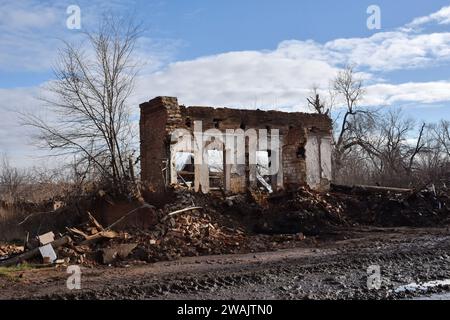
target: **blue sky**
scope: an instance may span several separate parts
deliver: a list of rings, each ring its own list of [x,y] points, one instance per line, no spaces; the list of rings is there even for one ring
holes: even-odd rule
[[[364,104],[387,107],[400,105],[406,114],[419,120],[436,121],[442,118],[450,119],[450,1],[445,1],[317,0],[313,1],[275,0],[139,0],[133,1],[107,0],[74,1],[0,0],[0,110],[4,116],[0,119],[0,151],[6,152],[23,163],[33,161],[36,151],[29,143],[26,129],[17,124],[16,109],[40,112],[44,109],[36,99],[43,85],[52,79],[51,67],[62,40],[78,42],[80,31],[66,29],[67,7],[76,3],[81,9],[82,30],[92,28],[103,12],[108,11],[127,16],[132,15],[144,23],[146,30],[139,42],[137,53],[140,59],[147,62],[138,79],[136,91],[129,103],[134,106],[157,95],[176,95],[180,102],[189,105],[222,105],[243,108],[277,109],[287,111],[305,111],[305,98],[314,84],[325,94],[330,81],[345,64],[354,64],[365,79],[366,92]],[[381,11],[381,30],[369,30],[366,25],[368,15],[366,11],[369,5],[378,5]]]

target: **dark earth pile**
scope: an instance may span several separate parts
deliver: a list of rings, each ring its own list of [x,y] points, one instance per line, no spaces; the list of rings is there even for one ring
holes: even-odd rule
[[[261,220],[255,225],[256,231],[266,233],[292,233],[301,232],[307,235],[318,235],[332,230],[337,227],[347,227],[357,225],[365,225],[385,227],[398,227],[402,226],[421,227],[441,226],[450,222],[450,198],[448,190],[442,190],[426,189],[418,191],[397,192],[393,191],[370,191],[354,187],[356,188],[336,188],[327,193],[320,193],[305,188],[301,188],[294,192],[284,193],[268,197],[269,206],[262,211]]]
[[[433,189],[424,189],[424,190],[401,193],[389,192],[382,192],[378,193],[358,190],[349,194],[336,193],[336,197],[339,197],[345,204],[346,210],[346,216],[351,220],[360,224],[381,226],[388,227],[405,226],[418,227],[430,227],[448,223],[450,215],[450,198],[448,190],[443,190],[437,191]]]
[[[333,194],[315,192],[305,188],[301,188],[294,192],[282,193],[268,198],[268,206],[264,209],[261,217],[255,225],[255,231],[269,234],[286,233],[296,233],[301,232],[308,235],[317,235],[321,233],[326,232],[338,226],[344,226],[348,225],[345,209],[345,203]]]
[[[305,245],[328,233],[358,225],[387,226],[397,227],[402,226],[440,226],[449,222],[450,197],[447,190],[428,190],[401,192],[359,190],[358,188],[333,189],[326,193],[316,192],[306,188],[271,195],[257,194],[237,195],[225,197],[221,194],[204,195],[181,188],[170,190],[169,201],[156,207],[147,204],[126,217],[122,222],[139,220],[143,216],[147,217],[145,225],[123,223],[107,229],[88,216],[85,223],[77,225],[68,233],[74,242],[59,249],[58,256],[68,262],[91,264],[100,263],[110,264],[125,261],[139,261],[152,262],[175,259],[184,256],[190,256],[267,251]],[[11,250],[2,250],[3,246],[0,250],[0,256],[19,253]]]

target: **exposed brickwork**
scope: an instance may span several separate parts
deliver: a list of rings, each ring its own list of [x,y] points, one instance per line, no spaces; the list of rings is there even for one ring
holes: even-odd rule
[[[172,100],[165,98],[158,98],[140,105],[140,126],[141,178],[148,183],[158,191],[162,191],[164,187],[165,181],[162,171],[161,171],[164,166],[164,161],[168,159],[167,138],[168,130],[167,126],[169,121],[168,112],[171,105],[175,105]]]
[[[266,129],[270,128],[275,129],[279,129],[281,133],[286,133],[290,127],[307,128],[315,128],[320,131],[329,132],[331,127],[331,121],[329,117],[324,115],[312,114],[296,112],[289,113],[277,111],[247,110],[224,108],[198,107],[193,106],[189,107],[181,106],[180,109],[182,117],[191,121],[200,120],[203,122],[203,128],[208,129],[216,127],[221,130],[232,129],[237,129],[243,126],[243,128]]]
[[[307,137],[306,136],[307,133],[305,127],[292,127],[284,136],[283,142],[282,157],[283,179],[284,185],[288,188],[306,184],[306,165],[304,151]]]
[[[192,107],[179,106],[176,98],[168,97],[158,97],[140,105],[141,111],[140,129],[141,139],[141,174],[142,180],[150,184],[157,190],[163,189],[165,184],[168,180],[168,173],[162,171],[170,158],[170,133],[177,128],[193,129],[194,121],[202,121],[203,130],[215,128],[225,132],[226,129],[278,129],[282,140],[282,161],[283,185],[286,189],[306,184],[307,171],[305,157],[305,146],[307,142],[309,132],[330,137],[331,131],[331,121],[329,117],[324,115],[301,113],[289,113],[277,111],[243,110],[226,108]],[[236,177],[233,182],[233,173],[231,184],[235,192],[237,188],[245,189],[246,184],[242,182],[242,177]]]

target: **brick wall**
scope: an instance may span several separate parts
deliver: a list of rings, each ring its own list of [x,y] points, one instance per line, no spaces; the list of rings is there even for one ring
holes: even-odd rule
[[[308,132],[312,131],[316,134],[329,136],[331,132],[331,119],[325,115],[312,114],[295,112],[289,113],[277,111],[243,110],[226,108],[194,107],[179,106],[176,98],[170,97],[158,97],[140,105],[141,111],[140,127],[141,147],[141,178],[158,190],[164,189],[165,180],[161,171],[170,157],[169,152],[169,137],[171,132],[177,128],[193,129],[193,121],[202,121],[203,130],[214,128],[224,131],[228,129],[279,129],[282,140],[282,151],[283,185],[288,188],[306,184],[306,165],[304,151]]]
[[[164,187],[165,180],[161,170],[164,166],[164,161],[168,158],[167,141],[167,124],[169,119],[167,109],[165,105],[171,106],[175,102],[164,98],[158,98],[140,105],[140,142],[141,164],[141,179],[152,186],[156,190],[161,192]]]
[[[304,153],[304,149],[306,142],[306,129],[301,127],[292,127],[283,137],[282,161],[283,175],[283,182],[285,187],[289,188],[293,188],[306,183],[306,165]]]

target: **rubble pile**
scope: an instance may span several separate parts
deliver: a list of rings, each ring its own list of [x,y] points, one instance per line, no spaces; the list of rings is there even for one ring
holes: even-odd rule
[[[421,190],[412,190],[405,192],[370,192],[358,190],[355,191],[337,194],[346,203],[346,214],[348,218],[361,224],[391,227],[401,226],[424,227],[436,226],[450,222],[450,195],[448,190],[443,190],[437,191],[433,188],[425,188]]]
[[[255,231],[259,233],[272,234],[301,232],[309,236],[322,234],[337,227],[347,227],[357,225],[368,225],[386,227],[408,226],[415,227],[431,227],[450,223],[450,190],[444,189],[437,191],[433,186],[417,190],[379,187],[354,187],[334,186],[330,192],[324,193],[313,191],[306,188],[300,188],[295,191],[285,192],[268,197],[269,206],[263,210],[261,217],[255,226]]]
[[[24,247],[13,244],[0,244],[0,259],[4,259],[9,256],[22,253],[24,251]]]
[[[128,263],[135,261],[153,262],[176,259],[183,256],[192,256],[255,252],[291,247],[305,240],[304,234],[285,234],[263,235],[253,232],[254,221],[259,220],[260,206],[255,202],[248,202],[246,196],[238,195],[227,197],[195,193],[183,188],[175,188],[170,202],[158,209],[146,203],[141,208],[137,208],[122,216],[119,220],[107,227],[102,226],[88,211],[85,223],[66,227],[67,232],[55,240],[55,235],[51,232],[30,241],[27,247],[28,251],[14,258],[13,262],[48,260],[47,262],[68,264],[73,263],[86,265]],[[125,220],[135,221],[135,216],[144,213],[155,221],[149,228],[138,228],[134,222],[126,228]],[[52,245],[46,256],[42,255],[41,248]],[[67,236],[70,240],[62,241]],[[259,209],[251,211],[250,207]]]
[[[25,261],[47,263],[106,264],[129,263],[133,261],[153,262],[176,259],[183,256],[192,256],[266,251],[297,246],[314,242],[316,236],[358,224],[384,226],[438,226],[450,222],[450,197],[447,190],[426,189],[417,191],[407,189],[336,187],[324,194],[305,188],[273,194],[251,194],[230,196],[196,193],[184,188],[178,187],[171,191],[169,202],[157,208],[147,203],[123,215],[115,222],[108,226],[101,225],[90,213],[86,211],[85,223],[67,226],[64,234],[49,232],[27,242],[24,247],[9,245],[0,245],[0,266],[16,264]],[[141,219],[144,214],[150,224],[142,225],[124,223]]]
[[[245,242],[244,232],[238,229],[234,230],[230,228],[223,227],[213,220],[208,213],[204,213],[200,210],[195,210],[166,219],[156,226],[156,232],[141,233],[137,232],[134,240],[138,245],[135,256],[141,260],[152,262],[162,260],[169,260],[183,256],[195,256],[209,254],[215,254],[236,253],[240,251]]]
[[[133,242],[137,244],[129,258],[143,261],[152,262],[175,259],[184,256],[193,256],[252,252],[277,249],[291,246],[305,238],[302,234],[294,235],[278,235],[268,236],[255,234],[246,223],[249,217],[233,214],[226,214],[227,211],[233,212],[245,205],[245,197],[238,195],[224,198],[220,196],[206,195],[199,193],[194,193],[182,188],[177,188],[174,192],[173,201],[157,211],[158,223],[150,230],[129,230],[129,237],[125,240],[118,238],[110,241],[109,246]]]
[[[306,188],[299,188],[298,190],[290,192],[286,192],[269,197],[269,206],[264,210],[261,218],[255,226],[255,231],[260,233],[273,234],[286,233],[291,234],[300,232],[309,235],[315,235],[328,230],[333,227],[338,226],[347,225],[345,205],[339,198],[329,193],[319,193]]]
[[[133,230],[131,240],[138,244],[134,257],[147,261],[155,261],[173,259],[182,256],[192,256],[208,254],[218,254],[238,252],[243,244],[244,232],[240,227],[231,228],[234,222],[221,215],[216,207],[218,200],[213,197],[201,194],[196,194],[183,189],[176,189],[174,193],[173,203],[167,204],[157,212],[158,222],[150,231]]]

